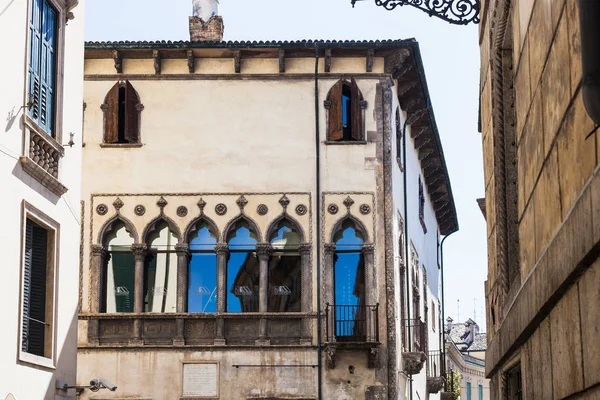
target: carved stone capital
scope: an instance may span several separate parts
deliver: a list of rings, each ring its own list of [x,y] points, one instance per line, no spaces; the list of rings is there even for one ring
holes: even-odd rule
[[[376,369],[380,367],[380,361],[379,363],[380,357],[379,358],[380,353],[380,349],[375,347],[369,350],[368,365],[369,369]]]
[[[134,257],[136,261],[145,260],[145,259],[147,252],[147,246],[144,244],[135,244],[131,246],[131,249],[134,255]]]
[[[176,252],[178,256],[189,256],[189,245],[186,243],[180,243],[175,246],[175,252]]]
[[[228,245],[223,243],[218,243],[220,244],[216,244],[214,248],[216,254],[219,255],[228,255],[229,253],[229,247]]]
[[[373,255],[375,250],[375,245],[373,244],[364,244],[362,250],[363,255]]]
[[[104,246],[100,245],[92,245],[91,247],[91,251],[93,256],[97,256],[104,257],[108,255],[108,251],[107,250]]]
[[[329,369],[335,369],[336,359],[336,349],[333,347],[328,347],[325,352],[326,356],[326,368]]]
[[[445,378],[443,377],[427,377],[427,389],[428,393],[433,394],[435,394],[439,392],[444,388],[445,382]]]
[[[402,352],[404,371],[410,375],[414,375],[419,374],[422,369],[427,358],[423,352]]]
[[[334,243],[327,243],[325,244],[324,245],[324,251],[325,255],[332,255],[335,253],[336,249],[336,244]]]
[[[268,243],[260,243],[256,245],[256,252],[259,260],[268,260],[272,254],[273,250],[272,244]]]
[[[300,254],[303,255],[308,255],[311,253],[312,245],[309,243],[304,243],[300,245],[298,249]]]

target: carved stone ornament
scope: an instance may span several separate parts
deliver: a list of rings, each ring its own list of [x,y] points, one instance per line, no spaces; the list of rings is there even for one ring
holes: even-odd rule
[[[216,214],[221,216],[226,214],[227,212],[227,207],[225,204],[221,203],[220,203],[215,206],[215,210]]]
[[[137,260],[144,260],[146,256],[147,250],[147,246],[143,244],[135,244],[131,246],[132,253],[134,254],[134,258]]]
[[[371,369],[375,369],[379,368],[380,365],[379,360],[380,349],[378,348],[372,348],[369,350],[368,367]]]
[[[439,392],[444,388],[445,382],[445,378],[443,377],[427,377],[427,389],[428,393],[433,394],[435,394]]]
[[[335,365],[336,361],[335,356],[336,358],[336,350],[334,347],[330,347],[326,349],[326,365],[327,369],[335,369]]]
[[[161,211],[165,208],[164,207],[169,203],[164,199],[165,198],[161,196],[161,197],[156,204],[160,207]]]
[[[371,207],[367,204],[362,204],[359,209],[361,214],[366,215],[368,215],[371,211]]]
[[[419,374],[422,369],[427,358],[423,352],[403,352],[402,355],[404,367],[404,371],[410,375],[414,375]]]
[[[286,195],[283,195],[279,201],[279,202],[284,209],[285,211],[290,203],[290,200],[288,199]]]
[[[324,246],[324,250],[325,254],[333,255],[332,254],[336,252],[336,244],[334,243],[325,243]]]
[[[177,254],[177,255],[184,256],[189,256],[189,244],[185,243],[179,243],[175,246],[175,250]]]
[[[295,210],[297,215],[299,215],[301,216],[306,214],[308,210],[307,211],[307,206],[303,205],[305,204],[301,204],[297,206]]]
[[[204,213],[204,209],[207,203],[201,198],[197,204],[200,210],[201,215],[202,214]]]
[[[113,205],[118,212],[124,205],[123,201],[119,198],[117,198],[113,203]]]
[[[247,204],[248,204],[248,202],[244,195],[241,195],[236,201],[237,204],[242,212]]]
[[[223,243],[218,243],[220,244],[216,244],[214,248],[215,252],[217,255],[221,254],[225,254],[225,255],[229,253],[229,247],[227,244]]]
[[[272,245],[269,243],[260,243],[256,245],[256,253],[259,259],[267,259],[272,255],[273,249]]]
[[[268,212],[268,207],[264,204],[260,204],[257,208],[257,214],[263,216],[267,214]]]
[[[309,243],[304,243],[299,245],[298,250],[301,255],[305,254],[309,255],[311,251],[312,247],[313,246]]]
[[[354,200],[349,196],[343,201],[343,203],[348,209],[354,204]]]
[[[324,104],[325,109],[329,110],[330,109],[332,105],[332,101],[330,100],[326,100],[325,99]]]
[[[338,213],[339,209],[339,207],[335,204],[330,204],[327,209],[330,214],[334,215]]]
[[[102,216],[107,214],[108,210],[108,206],[105,204],[99,204],[96,208],[96,212],[100,215]]]
[[[146,210],[145,206],[141,205],[137,205],[134,209],[134,213],[138,216],[142,216],[145,214]]]
[[[179,206],[176,212],[179,217],[185,217],[188,215],[188,211],[187,207],[183,206]]]

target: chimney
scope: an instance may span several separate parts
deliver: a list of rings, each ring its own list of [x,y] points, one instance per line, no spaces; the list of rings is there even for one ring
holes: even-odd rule
[[[190,29],[190,40],[193,42],[205,42],[212,41],[219,42],[223,40],[224,27],[223,18],[218,15],[218,10],[219,0],[193,0],[193,16],[189,17]]]

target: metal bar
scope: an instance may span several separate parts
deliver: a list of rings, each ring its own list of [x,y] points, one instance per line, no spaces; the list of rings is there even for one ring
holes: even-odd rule
[[[26,316],[23,317],[31,321],[41,324],[46,325],[50,325],[50,324],[43,321],[42,321]]]
[[[306,365],[279,365],[273,364],[251,365],[234,365],[236,364],[232,365],[234,368],[265,368],[269,367],[274,368],[316,368],[319,366],[317,365],[308,364]]]

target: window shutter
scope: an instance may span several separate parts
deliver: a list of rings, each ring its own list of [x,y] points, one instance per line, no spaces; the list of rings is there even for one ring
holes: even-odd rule
[[[52,136],[54,136],[53,127],[54,129],[54,110],[56,55],[56,13],[47,0],[43,0],[42,36],[41,45],[41,59],[40,72],[41,78],[39,102],[40,106],[40,111],[39,123],[42,128]]]
[[[105,130],[104,139],[105,143],[118,143],[118,131],[119,123],[118,125],[119,109],[119,90],[120,84],[116,83],[111,89],[106,96],[105,101],[106,106],[105,115]]]
[[[27,220],[25,236],[25,241],[23,283],[23,305],[22,336],[22,351],[28,351],[29,344],[28,340],[29,334],[29,328],[30,304],[31,284],[32,252],[32,245],[33,227],[31,221]]]
[[[126,81],[125,100],[126,98],[125,109],[125,138],[128,143],[138,143],[139,137],[139,113],[137,109],[138,102],[138,96],[135,90],[128,80]]]
[[[355,80],[352,77],[351,82],[351,120],[352,139],[358,141],[363,140],[362,129],[362,117],[361,98],[361,94]]]
[[[28,110],[29,117],[39,124],[40,110],[40,87],[41,83],[40,68],[40,59],[42,28],[42,22],[43,0],[33,0],[30,23],[30,56],[28,69],[29,75],[29,87],[28,91],[29,95],[28,101],[33,104]]]
[[[343,136],[342,94],[343,84],[342,80],[339,80],[332,88],[330,91],[328,100],[332,102],[329,111],[329,136],[328,140],[333,141],[342,140]]]

